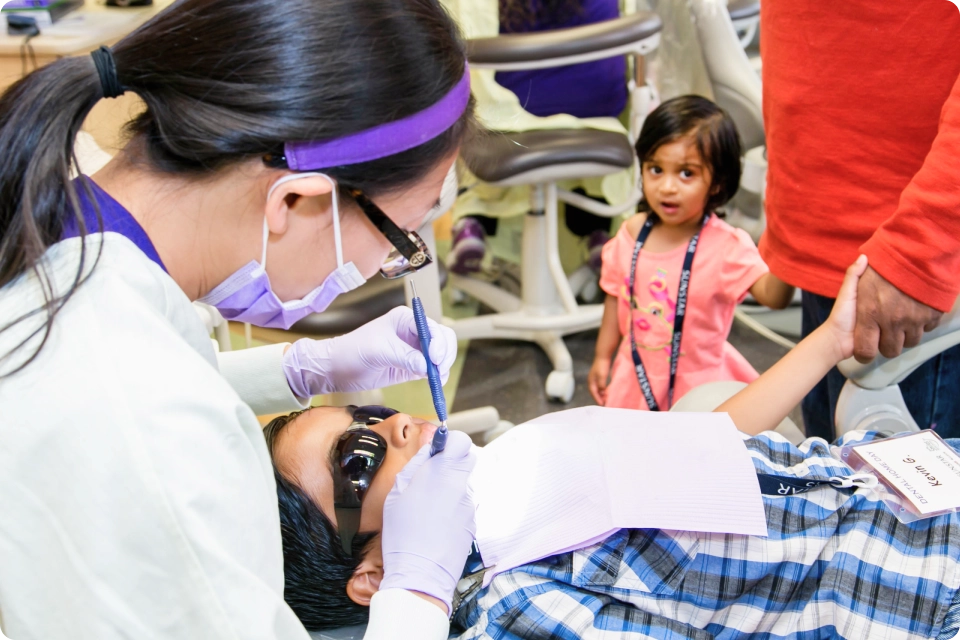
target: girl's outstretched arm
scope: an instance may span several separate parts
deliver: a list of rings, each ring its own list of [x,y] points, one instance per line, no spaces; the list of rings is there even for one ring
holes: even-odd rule
[[[830,316],[827,321],[808,336],[754,382],[717,408],[717,412],[727,412],[739,430],[751,435],[775,428],[828,371],[838,363],[853,354],[853,333],[856,317],[857,284],[867,265],[866,256],[861,256],[849,267]]]

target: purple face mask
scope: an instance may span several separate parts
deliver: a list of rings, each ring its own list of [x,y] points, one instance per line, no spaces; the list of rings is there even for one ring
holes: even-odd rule
[[[262,259],[259,263],[255,260],[248,263],[198,301],[218,309],[225,319],[247,323],[266,328],[288,329],[294,324],[308,315],[324,311],[338,295],[357,288],[366,281],[352,261],[344,265],[340,229],[337,191],[335,182],[326,175],[318,173],[301,173],[286,176],[277,181],[270,190],[269,198],[277,187],[286,182],[312,176],[321,176],[333,185],[332,200],[337,268],[316,288],[301,299],[283,302],[273,292],[266,270],[266,257],[269,234],[266,218],[264,222]]]

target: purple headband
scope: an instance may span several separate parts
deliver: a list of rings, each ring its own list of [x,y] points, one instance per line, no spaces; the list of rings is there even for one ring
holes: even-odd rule
[[[289,142],[285,144],[285,155],[290,169],[303,171],[361,163],[393,155],[416,147],[438,136],[451,127],[464,112],[470,96],[470,85],[469,70],[465,64],[464,76],[441,100],[424,110],[407,117],[339,138],[321,141]]]

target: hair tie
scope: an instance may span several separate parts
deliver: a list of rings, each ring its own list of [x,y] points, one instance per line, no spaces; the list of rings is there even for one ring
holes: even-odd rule
[[[115,60],[110,49],[106,46],[102,46],[91,53],[96,69],[98,73],[104,98],[115,98],[124,94],[125,90],[119,80],[117,73]]]

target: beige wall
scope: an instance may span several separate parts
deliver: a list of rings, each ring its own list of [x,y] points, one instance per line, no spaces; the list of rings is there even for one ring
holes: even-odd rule
[[[133,94],[128,94],[119,98],[110,100],[102,100],[93,108],[83,127],[94,136],[100,147],[114,155],[121,145],[121,129],[126,122],[142,108],[142,101]],[[22,68],[20,58],[0,55],[0,90],[4,90],[21,78]],[[56,58],[38,56],[37,61],[40,66],[53,62]]]

